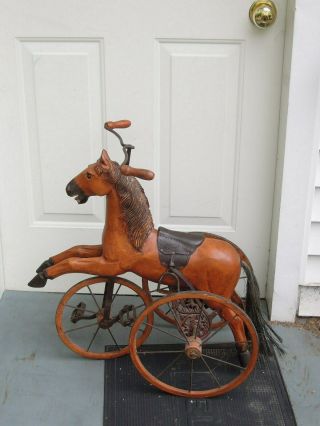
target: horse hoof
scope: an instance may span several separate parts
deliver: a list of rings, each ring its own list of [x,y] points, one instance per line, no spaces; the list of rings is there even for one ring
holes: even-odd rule
[[[251,356],[250,352],[247,349],[246,351],[238,353],[240,363],[242,367],[246,367],[248,364],[250,360]]]
[[[46,269],[54,264],[51,258],[50,258],[46,260],[36,269],[37,274],[38,273],[42,272]]]
[[[45,286],[47,281],[47,279],[44,275],[44,274],[40,272],[28,283],[28,286],[35,288],[41,288]]]

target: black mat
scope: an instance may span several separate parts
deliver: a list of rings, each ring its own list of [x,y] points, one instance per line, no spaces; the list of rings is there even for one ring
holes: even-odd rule
[[[105,361],[104,426],[204,426],[211,425],[234,426],[296,426],[294,415],[275,355],[269,357],[260,355],[256,368],[247,381],[234,390],[222,396],[208,399],[187,399],[166,394],[152,386],[141,377],[132,364],[130,356]],[[160,347],[164,349],[172,348],[172,345],[153,345],[152,349]],[[230,351],[229,347],[220,351]],[[186,375],[190,374],[186,370]]]

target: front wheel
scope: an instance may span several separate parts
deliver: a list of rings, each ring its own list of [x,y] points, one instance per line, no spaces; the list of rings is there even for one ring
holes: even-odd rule
[[[76,353],[86,358],[95,359],[109,359],[119,357],[129,353],[128,342],[131,329],[137,317],[150,303],[149,296],[139,287],[130,281],[120,277],[105,277],[99,276],[83,280],[68,290],[61,299],[56,312],[56,326],[59,337],[67,347]],[[150,312],[138,338],[138,347],[146,339],[150,332],[154,314]]]
[[[256,331],[251,321],[244,311],[227,299],[210,293],[185,291],[181,293],[171,294],[156,301],[142,312],[133,326],[130,336],[130,355],[135,366],[141,375],[153,385],[162,390],[171,394],[191,398],[205,398],[221,395],[234,389],[246,380],[254,368],[258,357],[258,339]],[[152,330],[141,347],[139,343],[139,333],[149,321],[147,317],[160,309],[169,310],[174,322],[171,327],[167,324],[159,321],[152,325]],[[212,330],[212,314],[213,310],[225,322],[224,326]],[[148,346],[148,342],[152,341],[161,342],[161,337],[170,338],[173,344],[169,346]],[[240,349],[246,353],[246,363],[241,362]],[[235,330],[239,325],[243,331],[241,340]]]

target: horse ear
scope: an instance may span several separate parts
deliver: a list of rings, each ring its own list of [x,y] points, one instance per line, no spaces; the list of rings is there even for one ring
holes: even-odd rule
[[[100,160],[102,168],[105,169],[109,170],[110,168],[110,164],[111,160],[106,150],[104,149],[103,148],[101,155]]]

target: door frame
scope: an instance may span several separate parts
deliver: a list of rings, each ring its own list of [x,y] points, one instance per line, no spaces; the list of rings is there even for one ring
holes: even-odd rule
[[[299,285],[304,283],[307,258],[316,164],[320,138],[320,104],[319,82],[320,72],[320,50],[317,45],[320,35],[317,19],[320,12],[320,3],[309,0],[288,0],[286,35],[284,58],[282,97],[280,115],[279,136],[273,218],[267,291],[267,300],[272,320],[294,322],[297,312],[299,296]]]
[[[319,87],[320,67],[320,54],[317,50],[317,41],[320,37],[317,17],[320,13],[320,3],[312,0],[288,0],[283,72],[276,179],[275,185],[272,230],[270,242],[270,254],[267,289],[267,300],[272,320],[294,321],[297,312],[299,285],[303,283],[307,259],[307,252],[311,214],[311,206],[313,195],[316,158],[316,153],[319,148],[320,128],[316,123],[320,123],[320,92],[314,89]],[[0,298],[4,287],[4,283],[1,252],[0,250]],[[1,233],[0,235],[0,248],[1,250]]]

